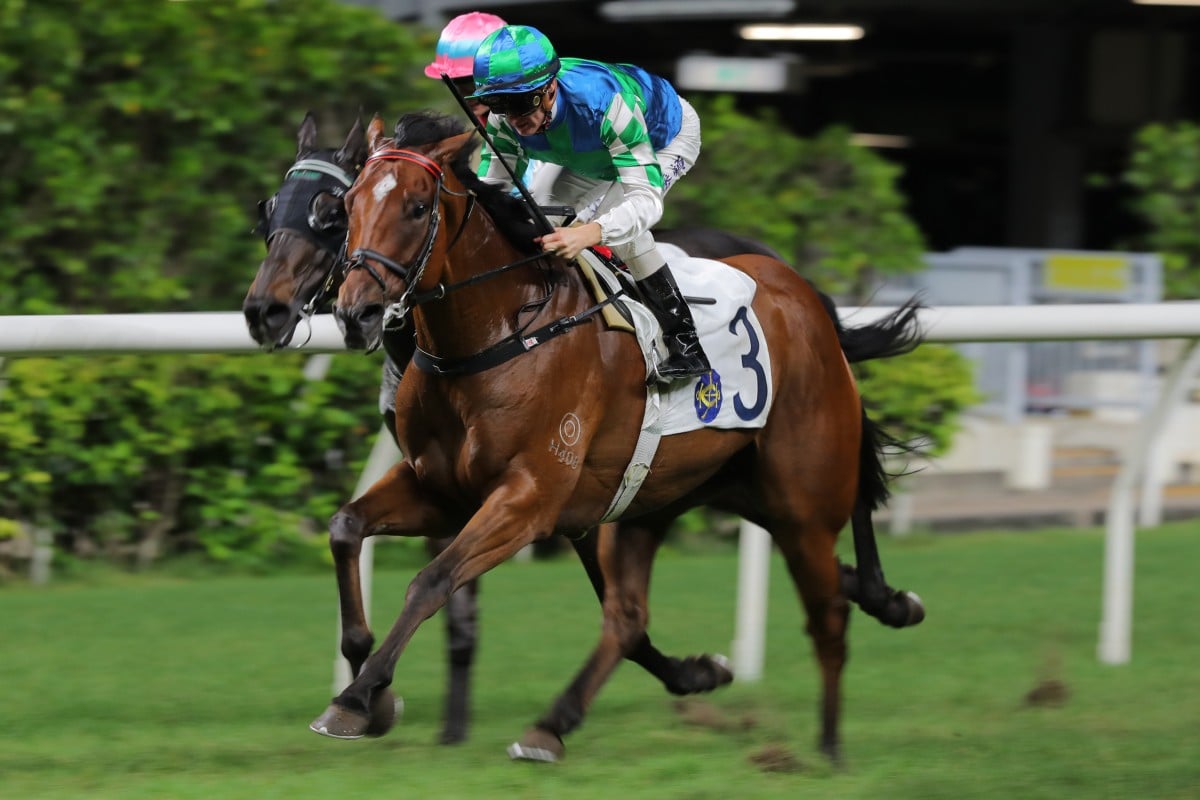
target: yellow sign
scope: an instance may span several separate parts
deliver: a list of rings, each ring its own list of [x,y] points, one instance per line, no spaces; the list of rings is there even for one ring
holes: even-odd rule
[[[1048,254],[1043,261],[1043,286],[1049,289],[1125,292],[1131,287],[1131,265],[1127,257],[1084,254],[1060,254]]]

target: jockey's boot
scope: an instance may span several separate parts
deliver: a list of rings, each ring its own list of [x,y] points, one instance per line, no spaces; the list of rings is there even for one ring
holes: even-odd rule
[[[665,265],[636,283],[648,308],[652,311],[662,328],[664,341],[669,352],[667,360],[658,366],[658,374],[665,381],[702,375],[710,370],[710,364],[701,346],[690,310],[668,266]]]

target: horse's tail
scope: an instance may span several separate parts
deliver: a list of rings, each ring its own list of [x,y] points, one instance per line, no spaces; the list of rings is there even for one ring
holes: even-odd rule
[[[917,299],[911,299],[883,318],[867,325],[848,328],[843,325],[838,314],[836,305],[830,297],[817,290],[818,295],[827,313],[833,321],[842,350],[849,362],[854,363],[900,355],[910,352],[922,342],[918,316],[923,306]]]

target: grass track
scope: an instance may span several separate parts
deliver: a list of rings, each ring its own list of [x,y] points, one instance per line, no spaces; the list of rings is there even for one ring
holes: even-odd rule
[[[507,762],[503,748],[540,714],[581,663],[599,631],[594,599],[572,557],[549,563],[507,564],[484,578],[473,737],[455,749],[435,746],[443,678],[441,621],[436,618],[422,628],[400,662],[395,685],[408,704],[404,720],[383,739],[343,743],[317,737],[305,727],[330,698],[335,615],[333,576],[186,580],[161,577],[112,578],[102,584],[0,589],[0,798],[332,798],[373,795],[430,798],[785,798],[1055,798],[1200,798],[1200,625],[1195,620],[1200,524],[1190,522],[1139,533],[1133,664],[1105,667],[1095,662],[1103,540],[1098,531],[927,537],[881,543],[891,582],[920,592],[930,613],[918,629],[892,632],[857,612],[851,622],[851,659],[844,682],[846,771],[835,775],[816,754],[817,674],[794,595],[777,558],[772,563],[766,678],[757,685],[738,684],[683,710],[638,668],[624,665],[602,694],[582,729],[569,737],[567,761],[552,767]],[[734,555],[686,555],[666,550],[655,572],[651,633],[666,652],[727,651],[733,633]],[[388,624],[400,607],[409,573],[394,570],[375,576],[375,622]],[[1064,681],[1070,695],[1062,707],[1027,707],[1024,695],[1046,678]],[[753,762],[767,750],[793,756],[797,771],[767,773]]]

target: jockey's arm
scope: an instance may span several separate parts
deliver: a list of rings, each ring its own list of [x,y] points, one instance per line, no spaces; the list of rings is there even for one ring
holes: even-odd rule
[[[659,222],[663,213],[663,175],[656,153],[649,138],[648,125],[640,109],[627,103],[619,94],[608,108],[604,139],[623,191],[623,201],[595,219],[601,229],[601,243],[607,245],[621,245],[632,241]]]

